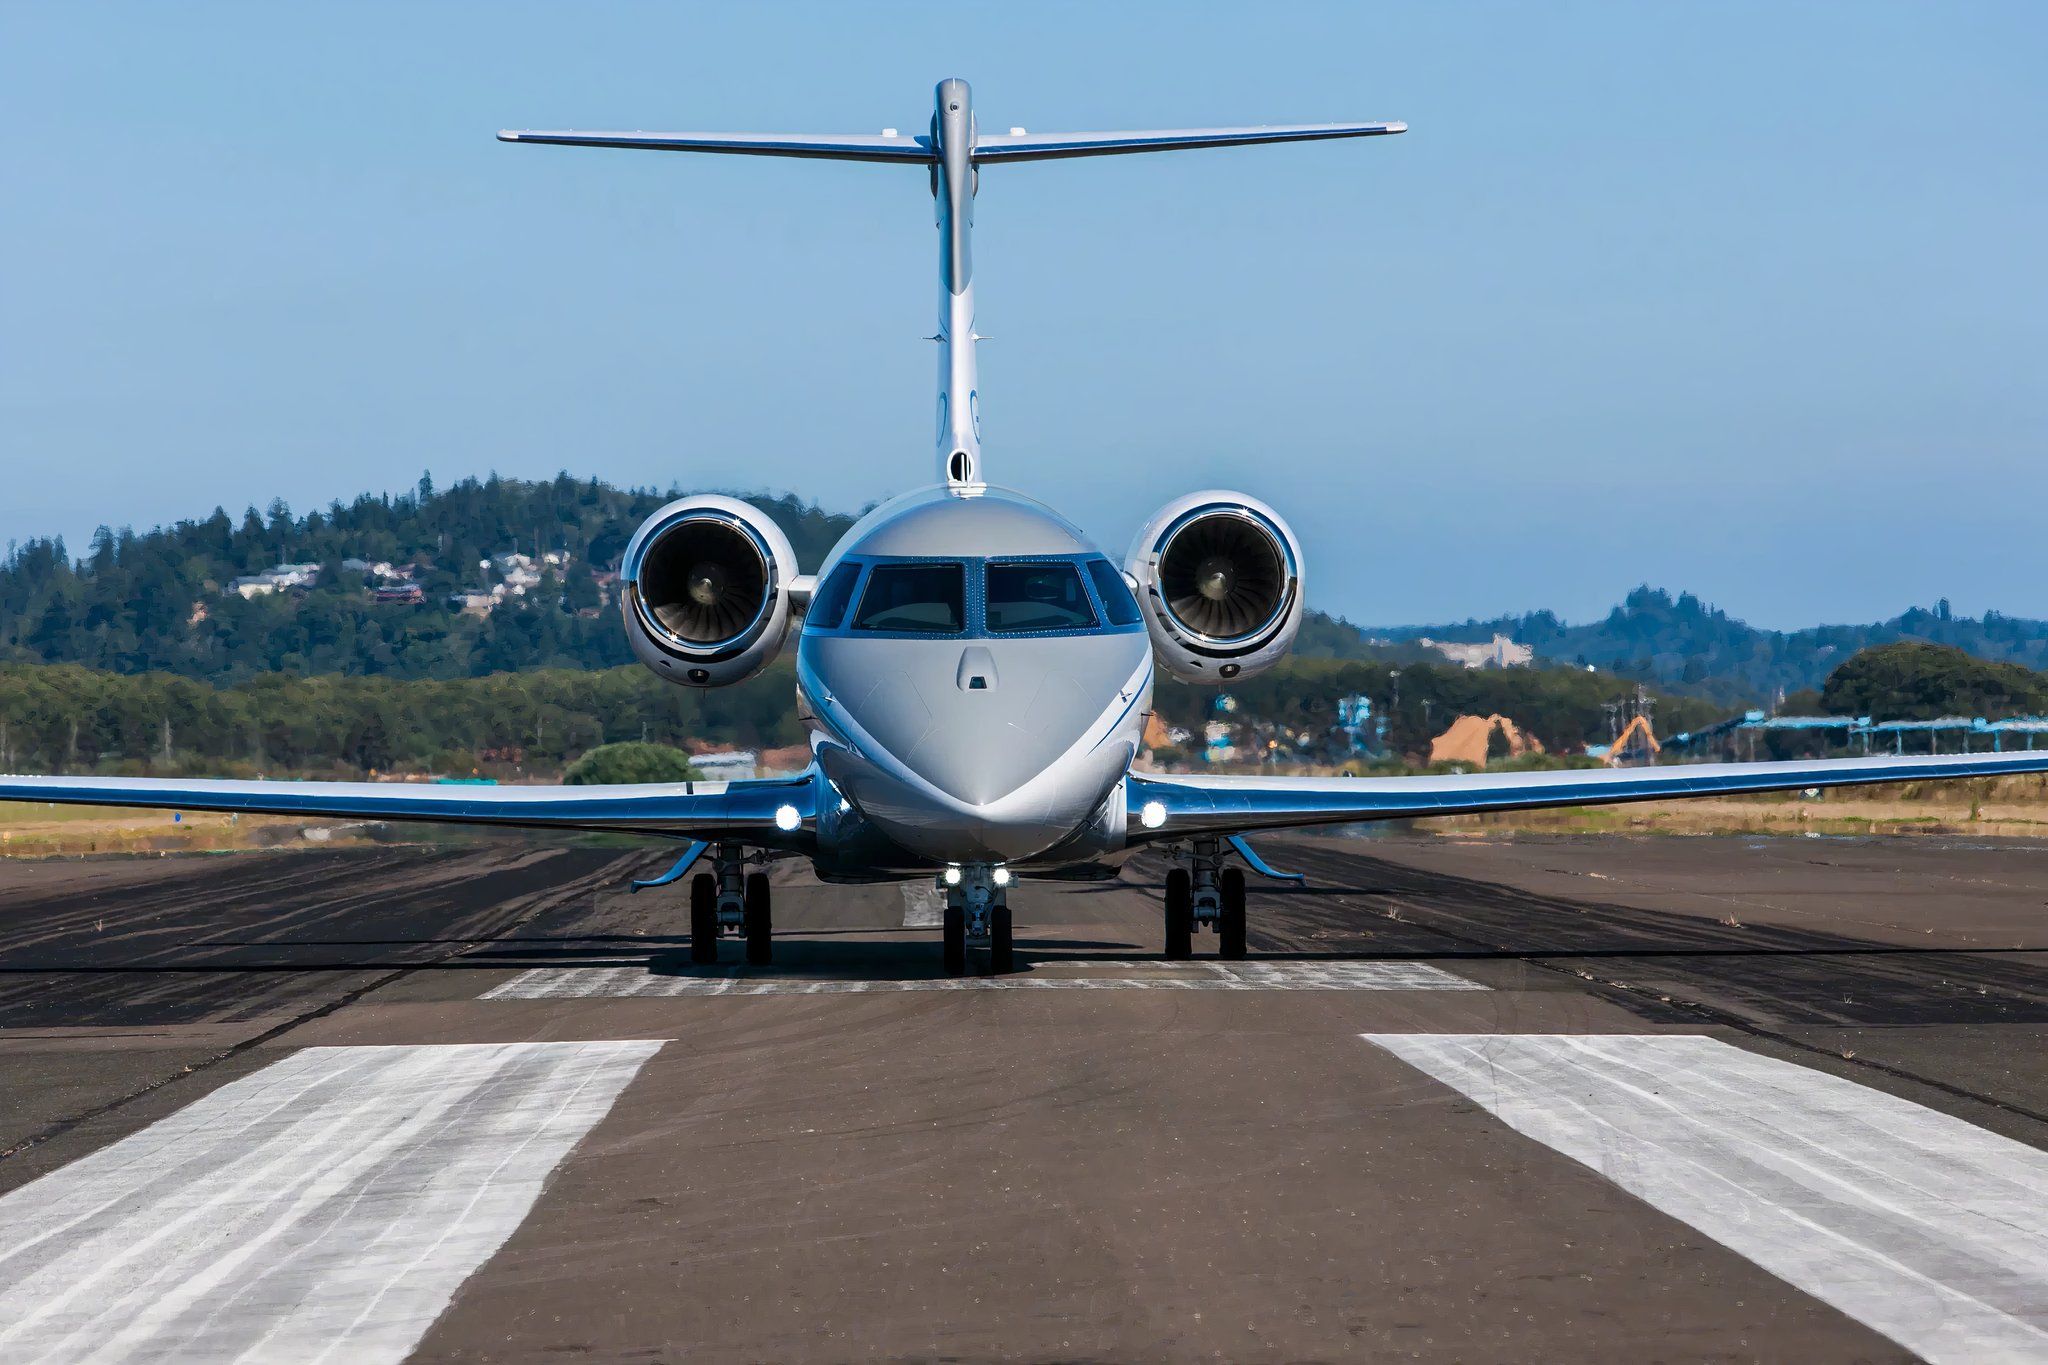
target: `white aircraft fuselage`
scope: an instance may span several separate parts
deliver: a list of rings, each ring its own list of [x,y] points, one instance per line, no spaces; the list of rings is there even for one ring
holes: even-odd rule
[[[1137,751],[1151,697],[1154,661],[1147,630],[1120,568],[1050,508],[1006,490],[955,485],[922,489],[876,508],[847,534],[820,573],[797,647],[798,702],[821,770],[857,816],[921,863],[1089,864],[1123,849],[1124,817],[1117,791]],[[895,580],[936,600],[892,605],[882,598]],[[1006,592],[1013,581],[1064,600],[1041,604]],[[869,845],[860,858],[888,857]],[[830,592],[836,575],[846,596]],[[839,846],[871,842],[841,837]]]

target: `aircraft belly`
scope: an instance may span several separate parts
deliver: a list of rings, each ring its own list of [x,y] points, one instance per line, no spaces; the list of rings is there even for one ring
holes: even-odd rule
[[[1021,862],[1071,839],[1099,810],[1107,793],[1126,773],[1133,751],[1130,742],[1118,740],[1045,771],[1037,779],[985,806],[963,802],[838,746],[822,747],[818,756],[829,778],[874,826],[903,847],[939,863],[976,861]]]

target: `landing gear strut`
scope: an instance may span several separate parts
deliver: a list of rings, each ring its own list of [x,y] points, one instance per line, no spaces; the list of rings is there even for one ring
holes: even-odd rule
[[[1008,872],[989,864],[975,863],[948,869],[939,879],[939,886],[947,898],[943,918],[945,969],[948,975],[961,976],[967,974],[969,947],[985,948],[988,953],[988,971],[994,976],[1014,971],[1013,920],[1006,899]]]
[[[769,881],[763,872],[746,873],[746,851],[737,843],[723,842],[713,846],[710,854],[716,871],[697,873],[690,882],[691,963],[706,966],[717,962],[719,937],[728,932],[744,936],[746,962],[754,966],[772,963],[772,914]]]
[[[1211,928],[1218,934],[1218,956],[1227,960],[1241,960],[1246,954],[1246,886],[1242,869],[1223,866],[1225,841],[1206,836],[1193,840],[1184,860],[1186,865],[1174,865],[1167,873],[1165,885],[1165,959],[1182,961],[1192,956],[1192,936],[1198,929]]]

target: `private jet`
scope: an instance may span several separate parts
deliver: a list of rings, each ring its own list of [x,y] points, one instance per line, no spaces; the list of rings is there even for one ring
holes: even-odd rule
[[[1157,669],[1197,685],[1251,678],[1283,658],[1302,624],[1306,578],[1302,549],[1284,517],[1256,496],[1195,490],[1165,503],[1118,562],[1050,507],[986,480],[978,399],[971,224],[981,173],[1031,161],[1398,135],[1404,123],[1372,122],[1056,134],[979,131],[965,81],[942,81],[926,132],[846,135],[502,131],[506,143],[845,160],[917,168],[930,184],[939,236],[937,481],[876,506],[807,574],[774,522],[744,501],[706,493],[663,506],[631,538],[618,579],[624,630],[644,666],[681,688],[727,687],[757,675],[795,635],[797,701],[813,759],[801,776],[760,780],[623,786],[468,786],[36,776],[0,778],[0,799],[621,833],[683,843],[672,870],[640,887],[689,880],[692,959],[716,963],[722,937],[742,938],[748,964],[772,961],[772,912],[765,861],[802,856],[828,884],[930,879],[944,891],[943,954],[947,972],[1014,970],[1010,888],[1020,879],[1111,879],[1142,848],[1164,855],[1165,956],[1188,958],[1197,933],[1213,933],[1221,958],[1246,954],[1246,872],[1278,877],[1246,840],[1258,831],[1447,815],[2048,770],[2048,752],[1370,778],[1150,774],[1134,771]]]

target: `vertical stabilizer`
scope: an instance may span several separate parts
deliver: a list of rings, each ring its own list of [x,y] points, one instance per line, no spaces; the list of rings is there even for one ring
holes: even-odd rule
[[[940,345],[938,435],[939,478],[952,487],[978,486],[983,482],[981,472],[971,241],[972,211],[978,173],[972,162],[975,128],[969,85],[958,78],[943,81],[936,87],[932,134],[935,157],[933,187],[937,225],[941,239],[941,281],[937,340]]]
[[[1077,133],[1032,134],[1019,127],[984,137],[977,130],[968,83],[956,78],[939,83],[928,136],[903,136],[893,129],[874,135],[748,133],[503,131],[500,140],[521,143],[859,161],[922,166],[928,170],[940,240],[939,360],[938,457],[940,481],[958,489],[984,484],[979,424],[971,237],[973,203],[981,166],[1034,161],[1363,137],[1405,132],[1406,124],[1394,122],[1304,124]]]

